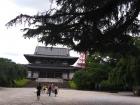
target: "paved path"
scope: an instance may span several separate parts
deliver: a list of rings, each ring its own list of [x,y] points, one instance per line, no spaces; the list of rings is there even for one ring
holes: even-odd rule
[[[100,92],[84,91],[72,90],[60,89],[59,91],[59,95],[56,97],[53,96],[55,95],[50,96],[50,97],[46,94],[41,94],[41,100],[39,101],[36,100],[35,88],[0,88],[0,105],[140,105],[140,97],[128,96],[127,96],[123,94],[118,94],[110,93]]]

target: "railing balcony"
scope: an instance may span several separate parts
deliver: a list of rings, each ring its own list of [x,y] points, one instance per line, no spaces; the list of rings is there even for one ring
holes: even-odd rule
[[[30,65],[43,66],[47,66],[50,67],[48,66],[54,67],[52,66],[61,67],[66,67],[70,65],[66,64],[28,64]]]

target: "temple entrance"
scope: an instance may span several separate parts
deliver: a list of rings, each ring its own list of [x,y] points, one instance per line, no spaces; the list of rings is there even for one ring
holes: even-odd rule
[[[56,73],[51,72],[47,72],[46,75],[47,78],[55,78],[54,75]]]
[[[39,78],[46,78],[46,72],[41,71],[40,73],[39,71]]]
[[[62,73],[58,72],[55,73],[55,78],[62,78]]]

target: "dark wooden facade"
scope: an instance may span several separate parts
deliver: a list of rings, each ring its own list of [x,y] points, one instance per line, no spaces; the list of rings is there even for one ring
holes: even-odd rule
[[[41,81],[44,82],[62,82],[65,80],[69,80],[72,79],[73,76],[76,69],[75,67],[71,66],[72,65],[75,63],[78,58],[76,57],[71,57],[69,54],[69,50],[66,48],[56,48],[42,47],[38,46],[36,49],[34,54],[26,54],[24,55],[25,57],[29,62],[29,64],[27,66],[29,70],[28,71],[28,78],[33,79],[35,79],[41,82]]]

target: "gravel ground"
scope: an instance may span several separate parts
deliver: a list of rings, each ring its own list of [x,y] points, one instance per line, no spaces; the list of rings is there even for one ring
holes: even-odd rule
[[[50,96],[44,93],[41,94],[41,98],[40,101],[37,101],[36,97],[35,88],[0,88],[0,105],[140,105],[140,97],[138,97],[130,96],[133,94],[129,93],[107,93],[103,92],[87,91],[72,90],[64,89],[59,89],[59,93],[57,97],[53,96],[55,95],[53,94]]]

